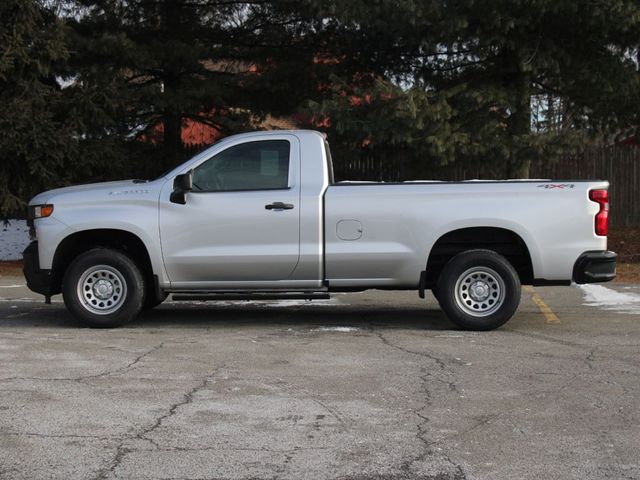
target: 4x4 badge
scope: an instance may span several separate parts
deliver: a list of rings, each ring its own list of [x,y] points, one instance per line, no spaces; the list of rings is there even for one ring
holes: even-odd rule
[[[553,189],[564,189],[568,188],[571,189],[575,187],[575,184],[542,184],[537,186],[538,188]]]

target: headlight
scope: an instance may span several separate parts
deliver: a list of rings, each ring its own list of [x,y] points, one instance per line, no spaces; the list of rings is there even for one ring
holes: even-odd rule
[[[41,205],[35,205],[29,207],[29,215],[30,219],[35,219],[49,217],[53,213],[54,209],[54,205],[50,204],[43,204]]]

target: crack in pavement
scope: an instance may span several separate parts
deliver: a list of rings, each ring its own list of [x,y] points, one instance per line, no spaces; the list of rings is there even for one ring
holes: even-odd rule
[[[427,353],[408,349],[392,342],[379,331],[375,329],[373,325],[370,325],[369,330],[375,335],[386,345],[390,347],[411,355],[419,356],[434,361],[438,365],[439,369],[443,374],[448,375],[452,374],[451,372],[447,372],[446,364],[444,360],[434,355]],[[426,374],[435,380],[448,386],[449,390],[453,392],[457,392],[458,388],[455,382],[444,379],[439,376],[432,373]],[[448,363],[455,363],[451,361]]]
[[[337,409],[330,407],[323,402],[319,400],[314,398],[310,398],[312,402],[313,402],[325,409],[327,411],[337,420],[341,427],[341,432],[345,432],[349,430],[348,426],[343,417]]]
[[[467,476],[459,463],[454,462],[446,452],[442,451],[442,455],[444,459],[454,467],[455,471],[454,476],[450,480],[467,480]]]
[[[596,345],[581,343],[554,338],[554,337],[511,329],[503,329],[502,331],[506,333],[518,335],[533,338],[550,343],[555,344],[572,347],[573,348],[584,351],[589,351],[592,349],[604,346],[625,347],[629,345]],[[609,357],[623,363],[625,363],[634,367],[640,367],[640,363],[636,362],[629,358],[616,355],[611,352],[607,352]]]
[[[349,427],[342,414],[336,408],[330,407],[322,401],[313,397],[312,394],[304,390],[299,390],[293,387],[292,394],[302,398],[307,398],[312,402],[318,405],[329,413],[332,417],[336,419],[340,427],[338,432],[343,433],[349,431]],[[332,450],[332,447],[304,447],[296,446],[291,449],[285,450],[265,450],[283,454],[285,458],[283,462],[276,470],[276,475],[270,480],[277,480],[282,475],[286,473],[295,456],[299,452],[308,450],[310,451],[315,450],[319,451],[324,450]],[[316,419],[313,425],[313,429],[319,429],[319,421],[326,416],[322,415],[316,415]],[[278,384],[277,388],[282,389]],[[241,449],[232,449],[235,450],[243,450]]]
[[[81,382],[125,373],[133,369],[138,363],[164,346],[165,342],[161,342],[150,349],[142,353],[136,357],[130,362],[124,366],[116,369],[104,371],[96,374],[79,376],[80,377],[32,377],[16,376],[0,378],[0,381],[29,380],[36,381],[66,381]]]
[[[587,354],[585,358],[585,362],[590,369],[594,369],[595,368],[593,364],[595,360],[595,355],[597,348],[598,347],[594,348]]]
[[[299,398],[306,398],[318,405],[329,413],[334,418],[335,418],[340,426],[340,432],[342,433],[349,430],[349,419],[337,409],[335,407],[331,407],[321,400],[313,397],[313,394],[304,389],[299,389],[292,385],[290,386],[288,391],[284,389],[281,385],[272,384],[271,385],[281,391],[289,392]]]
[[[21,436],[41,438],[72,439],[92,439],[104,441],[116,440],[120,438],[120,436],[114,435],[94,435],[72,434],[48,434],[36,432],[14,432],[10,431],[8,432],[0,432],[0,436]]]
[[[371,326],[371,331],[380,338],[381,341],[388,346],[409,354],[420,356],[431,360],[435,361],[441,370],[445,370],[445,362],[441,359],[433,355],[423,352],[413,351],[395,344],[390,341],[378,330]]]
[[[210,381],[226,366],[223,364],[212,372],[204,377],[199,383],[183,394],[181,400],[175,403],[171,404],[166,412],[155,419],[153,423],[137,433],[133,435],[124,435],[116,449],[115,455],[109,467],[102,470],[95,476],[95,480],[108,478],[110,474],[115,474],[115,470],[120,466],[125,456],[133,450],[124,445],[129,440],[142,440],[150,442],[156,449],[160,448],[156,442],[147,436],[161,426],[164,421],[176,414],[179,408],[192,403],[196,394],[207,386]]]
[[[415,472],[413,472],[411,467],[418,462],[424,461],[429,455],[433,454],[432,446],[437,442],[430,441],[427,437],[427,425],[431,420],[423,413],[428,406],[432,405],[432,396],[429,386],[429,379],[435,380],[448,386],[449,392],[457,392],[458,388],[455,382],[445,379],[439,377],[439,375],[453,375],[453,372],[447,371],[446,365],[445,361],[434,355],[409,349],[396,344],[389,340],[382,332],[378,330],[369,322],[367,322],[372,333],[378,337],[383,344],[407,354],[418,356],[425,358],[436,363],[439,368],[438,375],[430,372],[424,367],[420,368],[421,374],[417,376],[421,382],[421,388],[423,392],[426,403],[418,408],[412,410],[412,413],[420,419],[416,426],[416,432],[415,437],[423,446],[422,451],[415,457],[406,459],[400,466],[400,469],[407,478],[416,478]],[[452,480],[463,480],[467,478],[466,475],[459,464],[454,463],[444,451],[440,451],[442,458],[453,466],[456,471]],[[443,475],[434,477],[435,478],[448,478]]]
[[[593,345],[589,345],[566,340],[558,339],[550,336],[528,332],[523,331],[514,329],[503,328],[502,332],[533,338],[547,342],[559,344],[564,346],[568,346],[581,349],[591,348]]]
[[[286,454],[296,451],[322,451],[333,450],[335,447],[301,447],[297,446],[290,449],[272,449],[264,447],[260,448],[234,447],[222,447],[216,444],[216,446],[204,447],[165,447],[150,449],[136,449],[136,451],[159,452],[191,452],[220,451],[236,451],[240,452],[244,451],[255,452],[264,452]]]
[[[489,424],[494,420],[502,416],[505,412],[494,414],[489,414],[481,415],[476,418],[476,421],[473,425],[466,429],[457,433],[444,437],[440,439],[429,442],[429,446],[434,446],[449,440],[458,438],[462,438],[472,432],[480,428]]]

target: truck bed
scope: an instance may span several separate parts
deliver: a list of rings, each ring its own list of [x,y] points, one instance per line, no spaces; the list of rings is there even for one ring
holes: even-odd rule
[[[575,259],[586,250],[606,250],[606,238],[594,235],[593,221],[599,205],[588,200],[588,192],[593,189],[609,187],[606,181],[566,181],[532,180],[484,181],[455,182],[416,181],[399,183],[341,182],[329,186],[325,194],[325,230],[326,276],[332,286],[349,286],[353,285],[415,287],[433,246],[444,234],[465,228],[492,227],[514,231],[528,247],[535,279],[550,281],[570,279]]]

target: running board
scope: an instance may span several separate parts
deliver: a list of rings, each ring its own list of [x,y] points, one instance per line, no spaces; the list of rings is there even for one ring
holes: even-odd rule
[[[325,292],[295,292],[289,293],[267,292],[263,293],[259,292],[243,292],[241,293],[225,292],[219,293],[197,293],[173,294],[171,298],[175,301],[214,301],[259,300],[323,300],[330,299],[330,295]]]

